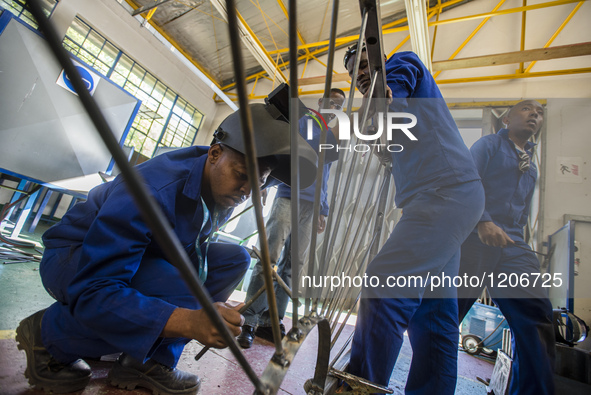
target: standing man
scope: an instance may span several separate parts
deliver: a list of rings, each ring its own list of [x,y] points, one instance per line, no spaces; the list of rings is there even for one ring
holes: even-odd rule
[[[429,71],[413,52],[400,52],[387,59],[385,66],[386,79],[392,98],[388,111],[409,113],[417,117],[417,125],[409,130],[417,140],[411,140],[406,133],[395,131],[389,144],[400,144],[404,149],[392,154],[392,171],[396,188],[395,204],[403,210],[403,215],[380,251],[367,267],[367,276],[379,279],[378,287],[363,287],[348,372],[387,387],[403,341],[403,333],[407,330],[413,351],[412,361],[406,387],[406,394],[425,394],[454,395],[457,376],[457,350],[458,336],[456,291],[453,287],[430,290],[430,279],[441,274],[458,275],[461,245],[481,217],[484,206],[483,188],[468,149],[464,143],[436,84]],[[356,57],[361,56],[356,88],[368,99],[371,77],[366,50],[355,45],[346,50],[344,65],[352,78]],[[406,279],[423,279],[405,288],[387,287],[390,276]]]
[[[113,353],[122,353],[107,377],[111,384],[130,389],[138,386],[150,389],[155,393],[195,394],[201,383],[196,375],[174,369],[185,346],[192,338],[209,347],[222,348],[227,346],[219,332],[211,323],[175,266],[169,262],[132,198],[123,177],[119,176],[113,181],[100,185],[91,191],[86,202],[75,205],[58,223],[44,234],[43,239],[46,248],[40,266],[40,273],[45,288],[57,300],[51,306],[21,321],[16,331],[17,346],[27,353],[27,367],[25,373],[31,385],[56,393],[74,392],[83,389],[91,379],[91,369],[81,358],[96,358]],[[148,189],[170,223],[230,331],[237,336],[244,319],[236,309],[224,303],[242,278],[251,259],[244,248],[237,245],[207,242],[208,236],[231,215],[232,210],[251,195],[238,110],[225,119],[216,132],[214,141],[210,147],[187,147],[158,156],[136,167]],[[273,117],[264,104],[252,104],[251,109],[260,173],[259,185],[263,186],[270,176],[289,183],[289,123]],[[316,154],[304,141],[300,141],[301,149],[312,157]],[[308,171],[315,171],[315,164],[302,158],[300,164],[308,164]],[[303,185],[312,183],[302,180]]]
[[[540,263],[524,240],[524,227],[526,226],[537,175],[536,165],[531,161],[534,144],[528,140],[540,131],[544,118],[544,110],[539,102],[532,100],[525,100],[512,107],[503,121],[506,127],[497,133],[482,137],[470,149],[484,186],[486,199],[485,210],[477,226],[462,246],[460,270],[460,275],[493,277],[494,283],[486,283],[490,295],[508,321],[515,344],[514,359],[509,393],[513,395],[538,394],[554,394],[553,368],[555,340],[552,319],[552,307],[546,292],[541,286],[541,278],[534,287],[535,276],[540,274]],[[459,322],[461,322],[481,292],[483,288],[465,288],[460,291],[459,308]],[[502,277],[518,278],[517,286],[497,286]]]
[[[287,285],[291,287],[291,267],[290,244],[291,222],[291,190],[289,186],[281,184],[278,189],[267,224],[268,243],[271,265],[277,265],[277,273]],[[298,260],[300,269],[303,265],[310,247],[311,236],[315,228],[319,235],[325,230],[326,218],[329,213],[329,207],[327,199],[327,186],[331,163],[339,158],[336,150],[327,150],[321,190],[321,205],[319,218],[316,227],[312,225],[313,208],[316,184],[300,191],[300,209],[298,234],[299,242]],[[273,342],[273,337],[267,299],[265,292],[244,312],[245,324],[242,328],[242,332],[237,340],[243,348],[250,348],[256,336]],[[259,259],[254,268],[245,300],[250,300],[264,284],[262,264]],[[275,290],[279,319],[283,319],[289,301],[289,297],[282,287],[275,283]],[[345,99],[345,94],[342,90],[334,88],[330,91],[329,105],[332,110],[341,110]],[[320,125],[312,120],[313,139],[307,142],[318,152],[321,132]],[[311,119],[310,114],[300,118],[299,128],[302,137],[307,138],[308,119]],[[336,146],[334,131],[327,132],[327,143]],[[280,320],[281,335],[285,336],[285,327]],[[318,105],[320,111],[323,99],[318,99]],[[331,113],[327,121],[332,120],[335,116]]]

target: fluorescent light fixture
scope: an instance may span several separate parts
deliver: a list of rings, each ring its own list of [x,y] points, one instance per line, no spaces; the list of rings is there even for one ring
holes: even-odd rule
[[[418,56],[428,69],[432,72],[431,51],[429,40],[429,34],[426,8],[426,4],[424,0],[405,0],[405,4],[411,39],[412,49]]]

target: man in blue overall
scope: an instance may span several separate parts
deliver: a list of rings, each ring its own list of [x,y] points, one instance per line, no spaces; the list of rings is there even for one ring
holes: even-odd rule
[[[553,367],[555,340],[552,319],[552,307],[542,284],[539,261],[524,240],[524,227],[526,226],[537,175],[536,165],[531,161],[534,144],[528,140],[539,131],[543,123],[544,111],[540,103],[532,100],[525,100],[512,107],[503,121],[506,127],[497,133],[481,137],[470,149],[484,186],[486,199],[485,210],[478,224],[462,246],[460,269],[460,275],[475,276],[489,280],[492,275],[493,283],[487,282],[488,291],[507,320],[515,343],[514,355],[509,394],[554,394]],[[483,288],[474,287],[459,290],[459,323],[463,320]],[[511,277],[518,279],[517,283],[505,281],[504,287],[498,282]]]
[[[227,346],[185,283],[178,270],[168,261],[135,204],[122,177],[118,176],[114,181],[96,187],[89,193],[88,200],[73,207],[60,222],[45,233],[43,239],[46,248],[40,267],[40,273],[45,287],[57,302],[25,319],[18,325],[16,340],[27,356],[26,375],[32,385],[56,393],[73,392],[84,388],[91,378],[91,369],[81,358],[99,358],[103,355],[123,352],[109,373],[110,384],[130,389],[140,385],[156,393],[195,394],[201,383],[198,376],[175,369],[185,345],[193,338],[209,347],[222,348]],[[156,157],[136,167],[153,197],[162,209],[229,329],[235,335],[239,334],[243,319],[239,312],[225,302],[242,278],[250,262],[250,256],[242,246],[207,242],[208,236],[227,220],[234,208],[249,197],[251,190],[247,174],[238,110],[221,123],[210,148],[195,146],[177,150]],[[260,173],[259,183],[262,187],[270,176],[289,184],[289,124],[275,116],[262,104],[252,104],[251,109]],[[303,151],[300,165],[315,173],[315,154],[303,139],[299,143]],[[301,180],[302,185],[311,185],[312,179]]]
[[[267,224],[268,244],[271,264],[277,265],[277,273],[286,284],[291,287],[291,266],[290,245],[291,221],[291,188],[282,183],[278,188]],[[245,318],[245,324],[237,340],[243,348],[250,348],[256,336],[273,341],[270,318],[266,294],[262,294],[243,314]],[[299,248],[298,252],[300,267],[303,265],[310,246],[311,236],[314,229],[312,222],[314,198],[316,188],[315,183],[311,186],[300,191],[300,212],[298,237],[299,241]],[[319,234],[324,231],[329,210],[327,199],[327,186],[331,163],[339,158],[335,149],[326,151],[321,194],[321,204],[319,220],[316,230]],[[264,284],[262,266],[260,259],[253,268],[253,272],[245,300],[250,300]],[[275,289],[279,319],[283,319],[289,301],[289,297],[282,287],[275,283]],[[346,96],[341,89],[331,88],[329,105],[332,110],[341,110]],[[320,140],[320,125],[312,119],[312,140],[307,142],[318,152]],[[300,119],[299,126],[300,133],[303,138],[307,138],[308,121],[312,116],[306,115]],[[327,144],[336,145],[336,137],[332,132],[327,134]],[[285,327],[280,320],[281,335],[285,336]],[[319,99],[318,104],[320,109],[323,101]],[[327,117],[328,122],[333,118]]]
[[[390,144],[400,144],[404,149],[392,154],[392,171],[396,188],[395,203],[404,213],[384,245],[367,267],[366,275],[378,277],[380,286],[363,288],[352,348],[348,372],[384,386],[388,384],[403,341],[403,335],[406,330],[413,350],[412,361],[406,387],[406,394],[426,394],[453,395],[457,377],[457,354],[458,334],[456,289],[452,287],[430,289],[430,283],[420,282],[402,288],[386,286],[388,278],[394,276],[404,279],[419,278],[425,280],[438,275],[457,275],[460,261],[460,246],[480,219],[484,206],[484,191],[469,151],[463,141],[437,86],[429,71],[413,52],[400,52],[387,59],[385,66],[386,81],[393,99],[389,111],[409,113],[417,117],[417,124],[410,131],[417,140],[413,140],[399,130],[394,132]],[[356,88],[368,98],[371,77],[366,50],[355,45],[347,50],[344,60],[345,67],[352,77],[356,56],[361,56]]]

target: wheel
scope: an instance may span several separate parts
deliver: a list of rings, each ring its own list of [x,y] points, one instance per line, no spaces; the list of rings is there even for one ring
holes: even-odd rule
[[[469,354],[471,355],[475,355],[479,354],[482,350],[482,348],[480,345],[480,340],[477,336],[471,335],[467,335],[462,337],[462,346],[464,350],[465,351]]]
[[[494,358],[496,357],[497,353],[495,350],[483,347],[482,350],[483,353],[488,356]]]

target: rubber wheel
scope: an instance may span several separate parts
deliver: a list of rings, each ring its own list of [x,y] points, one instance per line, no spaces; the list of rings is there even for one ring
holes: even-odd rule
[[[483,347],[482,349],[482,353],[490,357],[495,358],[496,358],[497,354],[497,351],[492,349],[490,349]]]
[[[481,340],[476,336],[472,335],[467,335],[462,337],[462,346],[465,352],[466,352],[471,355],[475,355],[479,354],[482,350],[482,347],[479,345]]]

